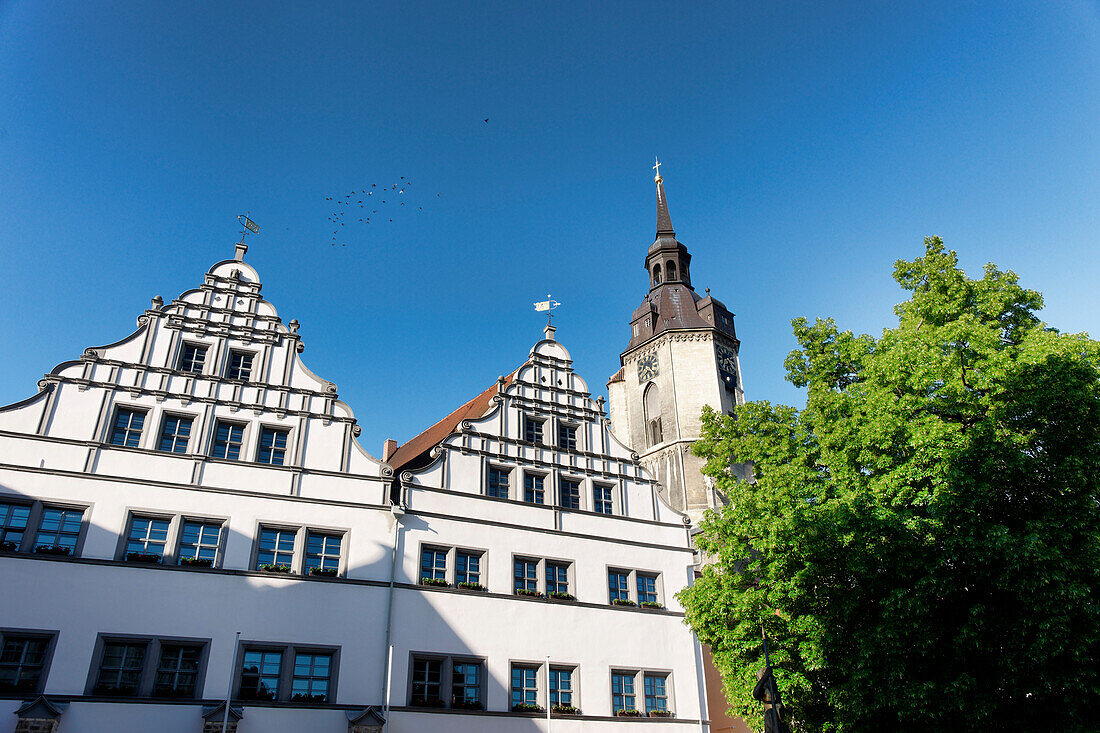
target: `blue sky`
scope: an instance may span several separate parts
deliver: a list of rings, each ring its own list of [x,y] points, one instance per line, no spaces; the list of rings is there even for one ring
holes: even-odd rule
[[[710,288],[735,314],[748,397],[801,405],[805,397],[783,380],[782,360],[794,345],[788,321],[795,316],[831,316],[852,330],[876,333],[893,322],[892,306],[904,296],[890,278],[894,260],[919,256],[924,235],[941,234],[973,275],[992,260],[1046,295],[1045,320],[1065,331],[1094,331],[1100,298],[1100,6],[1085,0],[1026,2],[417,3],[143,2],[0,0],[0,241],[4,278],[0,294],[0,404],[25,398],[52,365],[128,334],[154,294],[170,298],[198,284],[210,263],[230,256],[245,210],[263,227],[247,255],[284,320],[299,319],[309,367],[337,384],[363,426],[362,444],[376,456],[385,437],[404,441],[521,363],[545,322],[530,306],[549,292],[560,302],[557,333],[598,395],[628,338],[627,320],[647,289],[642,260],[654,234],[653,156],[660,155],[674,226],[692,254],[693,284]],[[410,180],[400,208],[392,198],[368,224],[348,216],[333,248],[333,197]]]

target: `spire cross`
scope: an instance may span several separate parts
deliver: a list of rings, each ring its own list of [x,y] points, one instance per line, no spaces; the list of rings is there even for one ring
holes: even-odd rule
[[[655,182],[658,182],[662,180],[659,171],[659,166],[661,165],[658,159],[655,156],[655,166],[652,167],[656,172],[655,178]]]

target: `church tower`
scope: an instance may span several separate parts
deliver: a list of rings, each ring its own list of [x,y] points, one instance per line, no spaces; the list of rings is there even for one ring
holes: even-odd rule
[[[702,406],[707,405],[725,414],[744,401],[738,357],[739,346],[732,313],[708,292],[702,297],[692,287],[689,251],[677,239],[673,229],[658,163],[656,170],[657,231],[654,243],[648,249],[644,263],[650,287],[630,319],[630,340],[621,355],[621,367],[608,382],[612,431],[640,455],[642,463],[659,479],[670,505],[689,514],[696,524],[705,510],[725,503],[701,472],[705,462],[691,454],[691,444],[700,436]]]

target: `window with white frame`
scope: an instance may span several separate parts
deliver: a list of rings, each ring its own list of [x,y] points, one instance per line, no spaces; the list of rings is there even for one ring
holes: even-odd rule
[[[612,671],[612,711],[613,715],[637,710],[636,704],[635,683],[636,672],[618,671]]]
[[[543,438],[544,420],[531,417],[532,416],[524,416],[524,440],[533,443],[543,443]]]
[[[179,363],[179,370],[185,372],[189,373],[202,374],[207,352],[207,347],[203,345],[184,343],[181,348]]]
[[[580,493],[581,481],[562,477],[559,479],[560,493],[560,506],[565,509],[580,510]]]
[[[285,573],[290,572],[314,576],[334,576],[339,574],[345,537],[345,532],[333,529],[261,525],[257,542],[254,569],[269,572]]]
[[[215,429],[211,452],[212,457],[230,460],[240,460],[243,444],[245,426],[240,423],[218,420]]]
[[[170,643],[162,643],[152,691],[154,697],[186,698],[195,696],[197,679],[202,651],[202,647],[192,644]]]
[[[545,476],[538,474],[525,472],[524,477],[524,501],[528,503],[544,504],[544,488]]]
[[[112,425],[109,441],[112,445],[128,447],[137,447],[139,446],[147,411],[121,406],[116,409],[115,419]]]
[[[269,427],[261,427],[259,445],[257,453],[257,462],[270,465],[285,465],[286,457],[288,430]]]
[[[443,584],[447,584],[447,561],[448,549],[427,546],[422,548],[421,555],[421,565],[420,576],[421,582],[437,581]]]
[[[518,557],[514,559],[514,590],[517,595],[538,595],[538,567],[539,561],[535,559]]]
[[[451,707],[462,709],[482,709],[482,662],[473,660],[451,660]]]
[[[341,557],[342,535],[311,531],[307,531],[306,544],[305,566],[307,574],[326,576],[335,576],[339,570]]]
[[[244,351],[231,350],[228,359],[226,376],[231,379],[243,380],[248,381],[251,377],[254,357],[253,353]]]
[[[539,695],[538,681],[539,673],[539,665],[513,663],[511,670],[511,706],[513,711],[534,710],[539,709],[538,701]]]
[[[293,570],[297,529],[291,529],[275,527],[261,527],[256,565],[256,570],[267,570],[284,569],[289,572]]]
[[[164,416],[158,447],[159,451],[181,454],[186,453],[193,422],[193,417],[169,414]]]
[[[45,680],[45,672],[47,668],[55,634],[51,632],[21,630],[0,630],[0,694],[18,694],[41,693]]]
[[[133,561],[160,563],[164,557],[171,519],[162,517],[132,516],[125,546],[125,559]]]
[[[0,551],[14,552],[21,549],[27,529],[32,507],[28,505],[2,502],[0,506]]]
[[[456,573],[455,577],[456,585],[465,586],[481,586],[481,553],[477,553],[469,551],[459,550],[456,553]]]
[[[657,575],[644,573],[636,573],[636,583],[639,604],[658,604],[657,583]]]
[[[577,426],[573,424],[559,422],[558,427],[558,446],[563,449],[574,450],[577,448]]]
[[[441,655],[414,653],[411,658],[409,677],[409,705],[415,707],[445,708],[475,710],[484,709],[485,682],[485,663],[483,659]]]
[[[106,636],[97,640],[92,679],[88,693],[96,695],[130,697],[151,697],[185,699],[195,699],[201,691],[201,679],[204,669],[208,640],[197,639],[118,637]]]
[[[547,561],[545,564],[546,588],[547,595],[551,595],[555,594],[562,595],[569,594],[569,564],[561,562]]]
[[[661,577],[659,573],[628,569],[608,568],[609,602],[613,605],[638,606],[645,606],[651,608],[663,608],[661,600]]]
[[[44,554],[75,555],[83,526],[84,508],[58,507],[46,505],[42,507],[34,544],[34,552]]]
[[[302,646],[253,642],[243,644],[243,653],[237,677],[238,700],[263,700],[284,702],[329,703],[335,699],[336,670],[339,653],[337,648]]]
[[[647,714],[654,713],[668,713],[669,709],[667,674],[646,672],[643,676],[643,687],[645,699],[645,709]]]
[[[443,668],[444,660],[439,658],[427,658],[422,657],[413,659],[412,668],[410,705],[420,707],[444,707],[444,702],[442,694],[443,686]]]
[[[547,596],[561,600],[574,600],[570,590],[573,580],[573,563],[567,560],[551,559],[523,556],[513,556],[513,591],[515,595],[532,596]]]
[[[148,646],[148,642],[109,641],[104,644],[93,694],[117,696],[137,696],[138,689]]]
[[[551,665],[549,675],[549,684],[550,704],[552,708],[574,709],[576,707],[574,699],[574,668],[555,666]]]
[[[593,484],[593,511],[597,513],[608,514],[613,514],[612,491],[612,487],[598,484]]]
[[[293,658],[294,662],[290,696],[290,701],[317,703],[330,701],[329,691],[331,679],[332,654],[309,651],[296,651]]]
[[[222,532],[222,523],[213,521],[190,519],[185,519],[182,523],[177,560],[179,564],[212,567],[217,563]]]
[[[611,603],[630,601],[629,592],[629,571],[613,569],[608,569],[609,599]]]
[[[489,466],[487,476],[486,494],[491,497],[505,499],[509,498],[509,477],[510,471],[501,467]]]

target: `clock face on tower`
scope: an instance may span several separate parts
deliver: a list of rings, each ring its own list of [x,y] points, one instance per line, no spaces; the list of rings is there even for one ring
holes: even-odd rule
[[[725,389],[732,392],[737,387],[737,380],[736,355],[734,351],[722,345],[717,345],[716,349],[717,363],[721,380]]]
[[[656,353],[652,353],[640,357],[637,363],[638,375],[639,384],[657,377],[659,373],[658,359]]]

